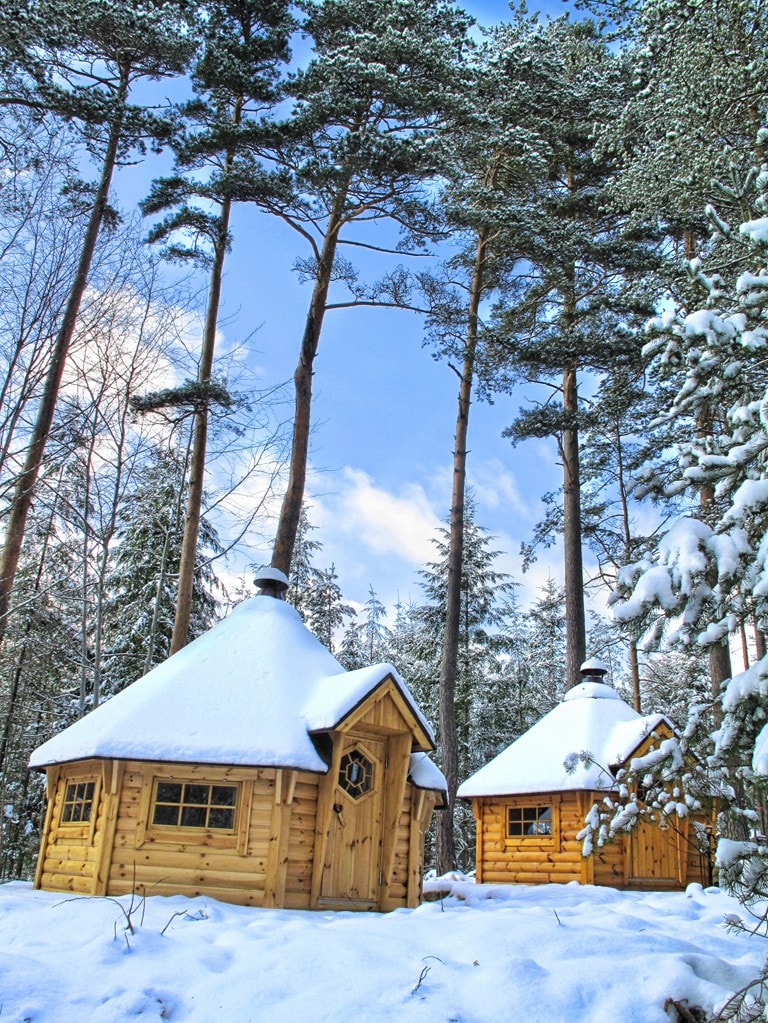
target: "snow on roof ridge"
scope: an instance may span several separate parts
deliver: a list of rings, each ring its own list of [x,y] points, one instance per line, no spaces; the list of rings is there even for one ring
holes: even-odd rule
[[[561,702],[566,702],[581,699],[606,699],[617,700],[624,702],[618,692],[606,683],[590,681],[585,680],[577,684],[568,690],[563,697]]]

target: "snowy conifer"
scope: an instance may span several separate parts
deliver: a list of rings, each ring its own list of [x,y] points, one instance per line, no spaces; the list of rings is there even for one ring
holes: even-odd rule
[[[358,285],[357,269],[340,252],[345,243],[392,253],[418,249],[436,226],[428,182],[441,168],[440,144],[447,111],[466,100],[463,65],[469,18],[444,0],[400,0],[395,5],[374,0],[305,0],[303,29],[313,44],[312,60],[292,77],[288,91],[295,105],[291,116],[275,126],[275,158],[291,175],[297,200],[274,206],[274,211],[309,244],[309,256],[297,262],[298,271],[313,287],[295,374],[295,409],[289,480],[280,513],[272,563],[288,572],[304,494],[310,426],[313,369],[326,310],[356,304],[401,304],[399,272],[390,273],[383,284],[373,290]],[[351,290],[334,297],[334,284]]]

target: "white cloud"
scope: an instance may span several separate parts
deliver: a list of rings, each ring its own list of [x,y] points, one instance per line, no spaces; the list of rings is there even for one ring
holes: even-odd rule
[[[421,484],[406,482],[397,493],[392,493],[377,485],[366,472],[347,466],[341,473],[338,488],[334,494],[321,500],[313,500],[314,511],[312,515],[323,530],[325,545],[330,546],[332,536],[368,549],[377,556],[389,554],[419,566],[435,555],[431,539],[441,522]]]
[[[491,459],[471,468],[469,476],[470,484],[479,505],[495,510],[504,509],[507,515],[529,518],[535,513],[529,494],[525,495],[521,490],[518,475],[498,459]],[[537,494],[534,500],[538,500]]]

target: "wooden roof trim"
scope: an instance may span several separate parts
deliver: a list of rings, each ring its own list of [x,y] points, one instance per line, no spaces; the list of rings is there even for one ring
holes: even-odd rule
[[[429,752],[435,749],[430,737],[422,726],[408,699],[392,674],[388,672],[376,686],[371,689],[352,707],[343,714],[330,728],[316,729],[309,734],[334,730],[349,731],[364,717],[370,707],[388,694],[392,696],[400,712],[414,739],[414,752]]]

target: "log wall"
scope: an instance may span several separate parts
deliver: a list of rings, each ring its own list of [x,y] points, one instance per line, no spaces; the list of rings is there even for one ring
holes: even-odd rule
[[[475,815],[478,821],[477,880],[485,883],[564,883],[583,880],[583,860],[580,843],[574,837],[583,826],[583,816],[578,792],[558,794],[544,794],[533,797],[497,797],[475,800]],[[507,807],[514,806],[549,805],[553,806],[553,834],[548,836],[507,839]]]
[[[320,774],[274,769],[236,768],[139,762],[87,761],[49,770],[49,802],[35,885],[48,890],[115,896],[125,893],[207,895],[236,904],[310,909]],[[213,784],[238,784],[240,795],[235,833],[207,830],[152,827],[150,818],[153,784],[155,778]],[[397,813],[391,874],[381,909],[418,905],[421,894],[424,838],[437,796],[407,784]],[[86,823],[65,824],[60,821],[67,784],[93,780],[95,785],[92,819]]]
[[[95,893],[99,855],[104,835],[105,813],[105,791],[103,765],[96,760],[79,762],[68,769],[53,769],[48,780],[48,808],[36,875],[36,886],[58,891],[86,894]],[[95,786],[89,821],[82,823],[62,823],[62,809],[68,784],[91,783]]]
[[[646,872],[651,876],[642,877],[643,867],[639,863],[631,870],[631,838],[622,834],[595,850],[590,857],[582,857],[582,843],[575,838],[584,826],[586,816],[594,802],[599,802],[604,794],[584,792],[564,792],[521,797],[487,797],[473,800],[473,811],[478,824],[476,871],[477,881],[483,883],[565,883],[571,881],[622,888],[684,887],[691,882],[712,884],[706,853],[701,851],[695,837],[694,820],[704,824],[711,823],[702,818],[682,822],[678,842],[681,853],[675,878],[655,877],[650,866]],[[553,835],[539,838],[535,836],[513,839],[507,837],[507,808],[511,806],[551,805],[553,809]],[[644,826],[650,839],[657,840],[652,824]]]

